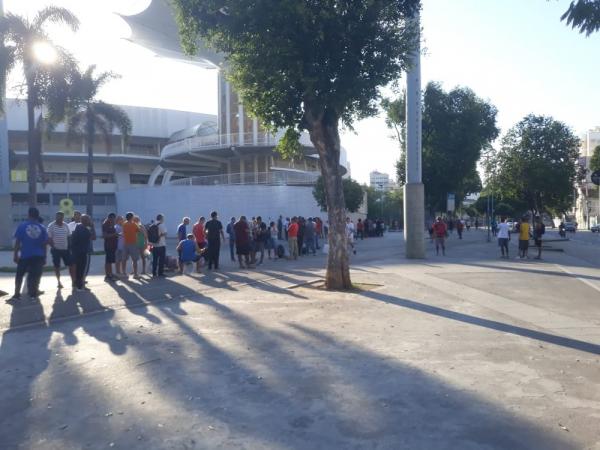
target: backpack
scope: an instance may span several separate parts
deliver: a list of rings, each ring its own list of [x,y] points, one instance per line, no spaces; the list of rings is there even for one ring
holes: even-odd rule
[[[278,258],[283,258],[285,255],[285,250],[283,246],[284,245],[280,245],[282,244],[278,245],[276,249],[276,253]]]
[[[149,227],[147,232],[148,236],[148,241],[153,244],[154,244],[158,243],[160,239],[159,235],[159,231],[158,224],[154,223],[156,224],[153,224]]]

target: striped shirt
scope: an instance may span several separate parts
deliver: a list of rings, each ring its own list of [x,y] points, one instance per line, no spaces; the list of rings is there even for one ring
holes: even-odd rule
[[[63,222],[60,226],[54,221],[49,224],[47,228],[48,234],[49,239],[51,239],[53,244],[53,248],[60,250],[68,250],[68,238],[71,233],[68,225]]]

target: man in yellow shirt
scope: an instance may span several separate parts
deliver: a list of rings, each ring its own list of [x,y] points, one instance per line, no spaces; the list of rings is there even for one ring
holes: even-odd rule
[[[528,258],[528,252],[530,233],[530,225],[528,221],[528,217],[524,215],[518,225],[519,239],[519,255],[521,259]]]

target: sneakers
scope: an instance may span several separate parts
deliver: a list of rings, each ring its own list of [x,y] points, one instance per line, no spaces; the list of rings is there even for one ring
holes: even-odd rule
[[[21,299],[21,295],[19,294],[14,294],[12,297],[6,300],[6,303],[9,303],[17,301]]]
[[[58,281],[57,287],[58,289],[62,289],[64,287],[60,281]]]

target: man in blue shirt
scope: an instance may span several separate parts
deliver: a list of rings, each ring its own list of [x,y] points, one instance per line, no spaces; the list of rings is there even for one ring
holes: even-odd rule
[[[40,224],[40,218],[38,209],[31,207],[28,212],[28,219],[19,225],[14,235],[15,240],[13,261],[17,264],[17,268],[15,280],[15,294],[11,300],[16,300],[20,299],[21,288],[24,275],[28,272],[27,284],[29,296],[33,299],[37,299],[43,293],[39,289],[39,285],[46,257],[48,238],[46,228]]]

